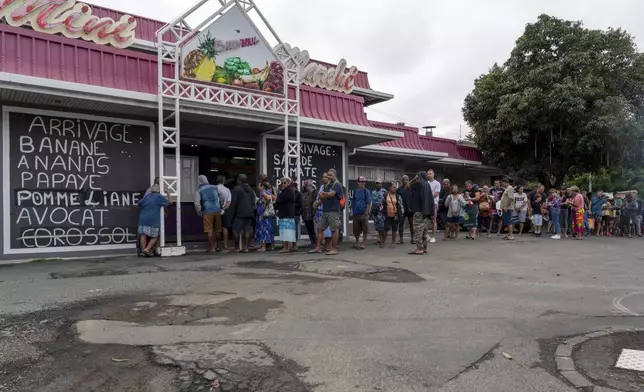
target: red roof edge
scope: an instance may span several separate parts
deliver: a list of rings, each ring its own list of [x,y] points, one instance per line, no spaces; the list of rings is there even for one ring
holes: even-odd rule
[[[369,120],[372,126],[378,128],[400,131],[404,133],[403,138],[396,140],[385,142],[378,144],[382,146],[432,152],[438,152],[447,153],[449,158],[480,162],[481,160],[481,153],[477,148],[468,146],[459,145],[456,140],[431,136],[420,135],[418,128],[395,124]]]

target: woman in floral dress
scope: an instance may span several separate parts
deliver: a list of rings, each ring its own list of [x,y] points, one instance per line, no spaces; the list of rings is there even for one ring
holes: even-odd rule
[[[266,246],[274,244],[274,233],[272,221],[274,219],[275,213],[273,202],[273,195],[270,185],[266,183],[259,183],[259,196],[257,203],[257,212],[255,238],[255,242],[260,244],[259,252],[263,252],[266,251]]]

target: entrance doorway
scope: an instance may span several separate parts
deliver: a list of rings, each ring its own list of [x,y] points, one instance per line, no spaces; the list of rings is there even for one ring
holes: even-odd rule
[[[181,221],[182,241],[188,243],[193,242],[205,242],[205,237],[202,219],[196,212],[194,205],[194,197],[198,186],[197,179],[198,175],[205,175],[211,184],[216,184],[218,176],[223,176],[227,187],[232,190],[236,183],[236,179],[239,174],[247,174],[250,185],[256,183],[259,169],[258,162],[258,144],[245,144],[206,140],[186,139],[185,143],[180,146],[181,158]],[[172,205],[168,209],[165,219],[166,240],[170,242],[176,241],[176,205]],[[164,166],[165,175],[174,176],[175,172],[174,155],[167,154]]]

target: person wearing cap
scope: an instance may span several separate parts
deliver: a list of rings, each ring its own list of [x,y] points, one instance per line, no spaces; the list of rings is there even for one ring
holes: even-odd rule
[[[197,214],[203,217],[203,223],[204,231],[207,235],[208,245],[207,253],[218,249],[218,238],[216,234],[220,232],[222,223],[221,216],[221,206],[219,196],[219,192],[216,186],[210,184],[205,175],[198,175],[198,188],[195,194],[194,203]]]
[[[278,196],[276,201],[277,215],[279,219],[279,228],[280,238],[283,244],[282,250],[279,253],[286,253],[295,251],[296,235],[295,207],[296,201],[296,195],[290,178],[286,177],[280,180],[281,191]]]
[[[403,236],[404,234],[405,221],[407,221],[409,226],[410,234],[410,240],[412,244],[414,243],[413,212],[411,209],[411,193],[410,180],[408,175],[404,175],[401,180],[401,186],[397,188],[397,194],[401,197],[403,205],[404,210],[404,214],[403,218],[399,223],[398,227],[399,231],[399,237],[398,244],[403,244],[404,242]]]
[[[372,203],[371,212],[373,219],[376,231],[381,234],[385,228],[385,221],[384,216],[382,213],[382,206],[384,202],[386,193],[387,193],[386,189],[382,188],[382,179],[377,179],[375,183],[375,188],[372,192]],[[380,239],[376,244],[381,244]]]
[[[341,206],[340,201],[343,197],[343,188],[337,178],[337,171],[334,169],[330,169],[326,172],[328,183],[323,186],[318,196],[319,201],[315,202],[322,206],[322,215],[319,221],[318,235],[316,248],[308,252],[310,253],[321,253],[322,240],[326,229],[330,229],[332,234],[331,245],[331,249],[327,249],[326,256],[338,255],[339,229],[341,223],[340,216]]]
[[[365,249],[368,233],[368,218],[371,212],[372,199],[371,192],[365,187],[366,183],[366,179],[363,175],[358,178],[358,188],[354,190],[351,199],[351,211],[353,218],[353,232],[356,239],[356,243],[354,247],[357,249]],[[363,236],[363,240],[361,243],[360,238],[361,234]]]

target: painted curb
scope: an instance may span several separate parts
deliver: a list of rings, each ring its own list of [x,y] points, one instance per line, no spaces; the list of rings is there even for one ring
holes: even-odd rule
[[[624,392],[619,390],[596,386],[585,377],[577,371],[572,357],[572,353],[575,347],[591,339],[610,335],[615,333],[630,332],[644,332],[644,329],[624,327],[615,327],[601,331],[597,331],[573,337],[568,339],[563,343],[558,345],[554,356],[557,368],[560,374],[576,388],[593,388],[592,392]]]

